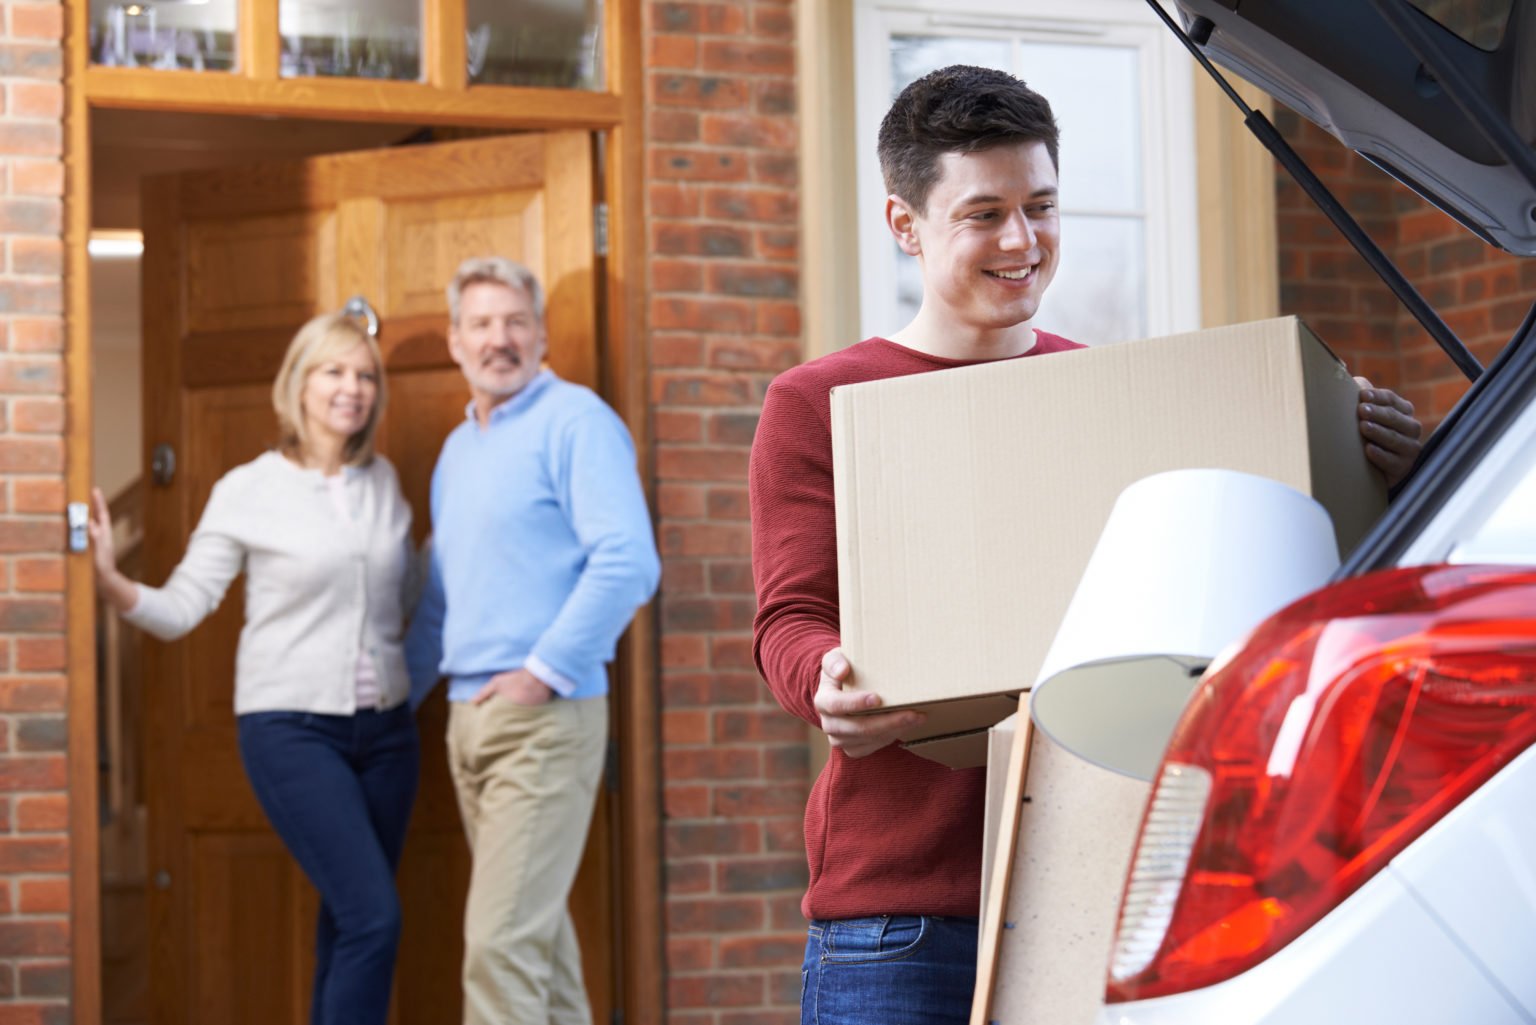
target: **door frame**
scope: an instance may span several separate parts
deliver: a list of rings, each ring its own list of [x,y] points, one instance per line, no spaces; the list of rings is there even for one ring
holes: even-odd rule
[[[241,5],[241,74],[90,67],[88,0],[65,0],[64,144],[66,467],[67,501],[87,501],[92,477],[91,323],[89,310],[90,150],[92,111],[107,108],[522,130],[576,128],[592,131],[604,145],[603,191],[610,216],[604,287],[599,296],[601,394],[623,418],[634,437],[643,482],[654,503],[653,451],[648,416],[648,342],[637,284],[645,278],[642,46],[640,0],[616,0],[606,6],[608,90],[594,93],[492,86],[467,89],[449,70],[463,67],[463,0],[425,0],[423,21],[426,82],[282,81],[259,44],[276,40],[276,0],[245,0]],[[616,1003],[628,1021],[661,1021],[664,1009],[665,975],[662,884],[656,617],[649,604],[636,617],[620,648],[612,709],[618,723],[618,892],[615,918],[620,928]],[[91,558],[81,553],[66,560],[65,614],[67,677],[72,1019],[84,1025],[101,1022],[101,884],[97,773],[96,609]]]

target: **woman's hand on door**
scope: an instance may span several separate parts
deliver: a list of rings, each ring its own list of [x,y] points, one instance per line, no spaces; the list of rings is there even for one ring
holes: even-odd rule
[[[115,609],[120,613],[130,611],[137,602],[137,589],[135,584],[119,571],[116,564],[115,543],[109,506],[100,488],[92,488],[92,513],[88,525],[94,566],[99,589]]]

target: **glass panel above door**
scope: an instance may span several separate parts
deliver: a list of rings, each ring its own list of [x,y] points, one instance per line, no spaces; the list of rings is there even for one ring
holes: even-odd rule
[[[281,38],[280,73],[283,77],[349,77],[416,81],[421,77],[422,14],[420,0],[283,0],[279,5],[279,34]]]
[[[150,0],[138,3],[126,0],[89,0],[89,44],[92,64],[111,66],[226,71],[234,67],[237,24],[236,0]]]
[[[468,81],[472,83],[598,90],[604,88],[602,24],[605,0],[468,0],[466,11]]]

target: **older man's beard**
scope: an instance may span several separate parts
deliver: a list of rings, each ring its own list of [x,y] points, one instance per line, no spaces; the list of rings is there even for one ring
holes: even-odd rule
[[[530,366],[530,358],[516,350],[499,350],[489,354],[478,364],[476,378],[472,383],[483,392],[499,398],[507,398],[520,392],[529,382],[542,364],[542,360]],[[516,372],[516,378],[511,381],[494,380],[509,370]],[[493,370],[493,365],[502,359],[512,364],[510,368]]]

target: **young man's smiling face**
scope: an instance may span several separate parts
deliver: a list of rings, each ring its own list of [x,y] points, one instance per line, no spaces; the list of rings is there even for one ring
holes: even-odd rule
[[[1038,141],[993,147],[972,153],[949,152],[940,157],[940,178],[928,194],[925,211],[917,213],[897,196],[888,201],[888,222],[902,249],[920,260],[924,285],[923,307],[918,319],[929,332],[939,330],[979,339],[1020,326],[1033,318],[1057,268],[1059,240],[1058,178],[1045,143]]]

